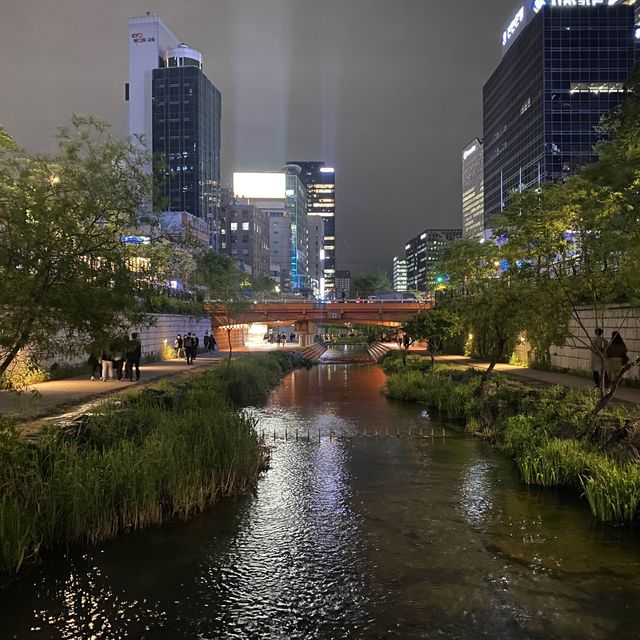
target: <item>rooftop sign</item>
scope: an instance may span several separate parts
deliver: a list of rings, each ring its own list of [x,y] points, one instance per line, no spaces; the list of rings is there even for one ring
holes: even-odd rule
[[[587,7],[591,8],[605,6],[613,6],[622,4],[624,0],[526,0],[524,5],[519,7],[508,22],[502,34],[502,43],[503,55],[517,38],[519,34],[531,20],[537,14],[546,6],[553,8],[572,8]]]

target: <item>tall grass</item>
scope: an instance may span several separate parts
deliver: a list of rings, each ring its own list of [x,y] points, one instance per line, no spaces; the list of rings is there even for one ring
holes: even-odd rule
[[[94,415],[88,416],[72,431],[48,427],[35,442],[26,442],[15,427],[6,421],[0,421],[0,573],[15,574],[27,558],[37,556],[40,551],[74,543],[95,543],[127,531],[170,520],[185,519],[201,511],[221,497],[247,492],[254,485],[265,463],[265,453],[251,419],[232,404],[242,397],[251,397],[258,375],[262,393],[266,384],[273,386],[286,371],[300,363],[295,358],[278,356],[252,359],[198,375],[182,385],[172,387],[166,382],[121,403],[106,403]],[[249,370],[261,372],[250,377]]]
[[[547,487],[570,487],[583,493],[594,516],[603,521],[632,522],[638,518],[640,503],[640,469],[637,465],[621,464],[611,459],[586,438],[586,421],[593,404],[593,398],[586,393],[561,387],[545,388],[532,387],[497,376],[487,394],[477,394],[479,373],[438,366],[426,373],[419,372],[417,364],[414,370],[401,370],[388,376],[386,392],[392,398],[422,402],[429,405],[448,417],[464,418],[474,431],[480,431],[498,447],[514,459],[525,483]],[[613,408],[608,418],[611,425],[621,424],[627,416],[620,408]]]

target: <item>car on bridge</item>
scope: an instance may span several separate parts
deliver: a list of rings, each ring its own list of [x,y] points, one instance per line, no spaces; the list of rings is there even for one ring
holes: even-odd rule
[[[382,291],[367,297],[365,301],[369,303],[382,302],[406,302],[415,303],[420,301],[413,292]]]

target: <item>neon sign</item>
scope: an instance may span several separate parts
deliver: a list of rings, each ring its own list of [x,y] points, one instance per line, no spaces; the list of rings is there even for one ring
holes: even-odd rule
[[[620,0],[534,0],[532,6],[534,13],[538,13],[544,6],[561,7],[586,7],[611,6],[619,4]]]
[[[519,10],[514,18],[503,34],[503,41],[502,39],[503,46],[507,46],[506,45],[516,32],[525,19],[525,9],[523,5]]]

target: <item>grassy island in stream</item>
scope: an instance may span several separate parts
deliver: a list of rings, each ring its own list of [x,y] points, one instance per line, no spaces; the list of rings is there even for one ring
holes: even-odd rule
[[[294,353],[280,352],[238,359],[179,384],[163,382],[122,401],[107,402],[64,429],[51,425],[34,442],[23,439],[15,426],[0,418],[0,576],[15,574],[26,559],[36,559],[41,551],[76,543],[95,543],[122,533],[171,520],[186,519],[213,504],[218,498],[244,493],[254,487],[267,458],[251,419],[237,408],[262,401],[286,372],[311,363]]]
[[[571,487],[585,497],[594,515],[602,521],[633,523],[640,517],[640,471],[638,451],[640,447],[640,416],[620,406],[612,407],[598,418],[597,428],[588,436],[587,419],[597,399],[585,391],[570,390],[564,387],[546,387],[520,383],[497,374],[479,392],[481,375],[478,371],[437,365],[432,369],[427,358],[411,355],[405,366],[395,353],[382,362],[388,377],[385,391],[390,398],[424,403],[449,418],[464,420],[468,430],[487,439],[515,460],[523,479],[527,484],[548,487]]]

